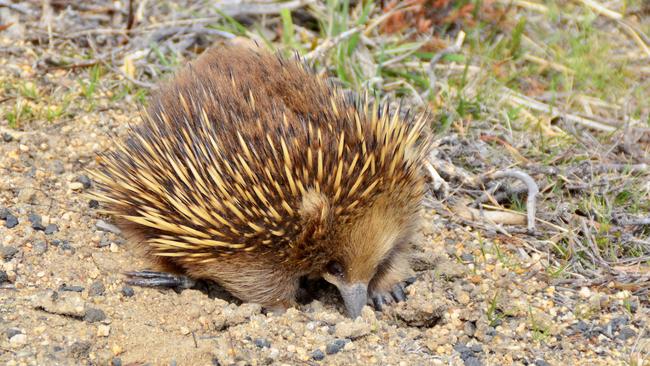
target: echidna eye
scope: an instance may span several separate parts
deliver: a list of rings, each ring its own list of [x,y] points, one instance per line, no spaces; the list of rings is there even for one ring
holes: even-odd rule
[[[343,268],[341,264],[339,262],[335,261],[331,261],[327,264],[326,269],[328,273],[334,276],[341,277],[343,276]]]

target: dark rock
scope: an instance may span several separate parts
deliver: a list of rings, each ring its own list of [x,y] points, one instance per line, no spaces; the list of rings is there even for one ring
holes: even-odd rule
[[[0,284],[7,282],[9,282],[9,278],[7,272],[3,270],[0,270]]]
[[[17,217],[12,214],[8,214],[5,219],[5,227],[11,229],[18,225],[19,223]]]
[[[97,200],[91,199],[88,203],[89,208],[90,208],[94,209],[99,207],[99,202]]]
[[[87,357],[89,353],[91,348],[91,344],[90,342],[82,341],[77,341],[70,346],[70,353],[73,357],[78,359],[82,359]]]
[[[324,359],[325,358],[325,354],[319,349],[316,349],[316,350],[312,352],[311,357],[314,360],[319,361]]]
[[[106,317],[105,313],[100,309],[94,308],[87,308],[84,317],[84,321],[89,322],[87,323],[92,323],[104,320]]]
[[[581,320],[577,322],[579,323],[574,324],[574,328],[578,331],[583,333],[588,331],[590,327],[587,323]]]
[[[122,362],[120,358],[116,357],[114,357],[111,361],[111,366],[122,366]]]
[[[79,175],[81,176],[77,177],[76,181],[82,184],[85,189],[87,189],[91,187],[91,181],[87,175]]]
[[[67,240],[62,240],[64,241],[60,242],[60,246],[59,246],[62,251],[67,252],[71,254],[74,254],[76,250],[75,249]]]
[[[6,132],[5,131],[2,135],[2,138],[4,142],[8,143],[12,141],[13,140],[13,136],[10,134]]]
[[[125,297],[130,297],[134,296],[134,289],[131,287],[127,285],[123,286],[121,291],[122,293]]]
[[[81,292],[85,289],[83,288],[85,287],[76,285],[69,286],[65,284],[64,284],[60,286],[59,290],[62,291],[77,292]]]
[[[96,281],[91,284],[88,290],[88,295],[91,296],[100,296],[104,295],[105,291],[105,287],[101,281]]]
[[[31,223],[31,227],[35,230],[41,231],[45,230],[45,226],[42,223],[42,219],[40,215],[33,213],[28,216],[28,219]]]
[[[7,328],[4,332],[7,338],[8,339],[9,339],[18,334],[22,334],[22,332],[21,330],[17,328],[11,327],[12,328]]]
[[[34,254],[40,255],[45,253],[47,251],[48,247],[47,242],[43,241],[37,241],[33,246],[33,250]]]
[[[109,238],[106,236],[102,236],[98,245],[99,248],[109,246],[111,242]]]
[[[627,326],[622,328],[617,336],[618,339],[620,339],[624,341],[628,339],[632,338],[636,336],[636,332],[629,327],[628,328]]]
[[[11,214],[11,213],[7,208],[3,208],[1,209],[0,210],[0,219],[5,220],[6,220],[7,216]]]
[[[46,226],[44,232],[46,235],[50,235],[58,231],[58,226],[55,224],[50,224]]]
[[[463,360],[465,366],[482,366],[483,364],[479,358],[472,356],[465,358]]]
[[[346,344],[351,341],[345,339],[337,339],[327,344],[325,353],[329,355],[338,353]]]
[[[470,347],[470,348],[472,352],[477,353],[481,353],[483,351],[482,346],[481,344],[475,344]]]
[[[58,239],[55,239],[50,241],[50,244],[56,247],[58,247],[62,242],[62,241]]]
[[[616,331],[617,330],[622,326],[627,325],[628,323],[628,318],[626,317],[618,317],[613,319],[609,322],[608,326],[611,326],[612,330]]]
[[[254,342],[257,347],[262,348],[270,348],[271,344],[267,339],[263,338],[256,338]]]
[[[12,259],[18,251],[18,249],[14,247],[10,246],[0,246],[0,256],[4,261],[8,261]]]
[[[541,359],[538,359],[534,361],[534,365],[537,366],[549,366],[551,365],[547,362]]]
[[[476,332],[476,327],[475,322],[468,321],[464,323],[464,331],[466,335],[473,338]]]
[[[474,352],[468,347],[465,344],[459,343],[453,347],[455,351],[459,352],[461,355],[461,359],[463,356],[464,355],[472,355]]]
[[[473,262],[474,260],[474,256],[472,254],[468,253],[465,253],[461,255],[461,259],[466,262]]]

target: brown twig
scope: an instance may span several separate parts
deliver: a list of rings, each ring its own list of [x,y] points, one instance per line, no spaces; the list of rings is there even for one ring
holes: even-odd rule
[[[33,13],[30,9],[21,5],[12,3],[11,1],[5,0],[0,0],[0,7],[6,7],[12,10],[20,13],[26,15],[32,15]]]
[[[421,95],[422,99],[426,99],[435,89],[437,81],[435,70],[436,64],[445,56],[449,54],[455,53],[460,51],[465,38],[465,33],[462,31],[460,31],[456,39],[455,43],[451,45],[439,52],[434,55],[431,59],[429,63],[428,71],[429,81],[429,88]]]
[[[530,232],[535,231],[536,209],[536,197],[539,192],[539,188],[534,179],[529,175],[523,171],[512,169],[498,171],[484,176],[482,180],[487,180],[507,178],[514,178],[523,182],[527,188],[527,202],[526,206],[527,212],[527,227]]]

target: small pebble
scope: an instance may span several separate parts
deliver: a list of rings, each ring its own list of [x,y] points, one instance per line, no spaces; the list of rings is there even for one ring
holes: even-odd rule
[[[87,189],[91,187],[91,181],[87,175],[81,175],[75,180],[78,182],[82,184],[83,188]]]
[[[94,209],[99,207],[99,202],[97,200],[91,199],[93,200],[89,200],[88,204],[89,208],[90,208]]]
[[[541,359],[536,359],[534,363],[535,366],[549,366],[551,365],[547,362]]]
[[[17,217],[12,214],[8,214],[5,219],[5,227],[11,229],[18,225],[19,223]]]
[[[6,220],[7,216],[11,214],[11,213],[7,208],[3,208],[1,209],[0,210],[0,219],[5,220]]]
[[[115,234],[121,234],[121,230],[114,225],[108,223],[102,220],[97,220],[96,225],[95,225],[98,230],[102,231],[111,232]]]
[[[111,326],[102,324],[98,326],[97,331],[97,336],[102,337],[108,337],[110,333],[110,327]]]
[[[10,246],[0,246],[0,256],[4,261],[8,261],[11,260],[18,251],[18,249],[14,247]]]
[[[92,346],[90,342],[82,341],[78,341],[73,343],[70,347],[70,353],[73,357],[81,359],[87,357],[89,353]]]
[[[15,347],[25,345],[27,342],[27,337],[26,335],[21,333],[22,334],[17,334],[13,336],[9,339],[10,344]]]
[[[133,288],[127,285],[126,285],[124,286],[123,286],[121,291],[124,296],[127,297],[131,297],[135,295]]]
[[[60,249],[65,252],[67,252],[71,254],[74,254],[76,250],[75,249],[67,240],[63,240],[60,245]]]
[[[106,317],[105,313],[100,309],[94,308],[87,308],[84,317],[84,321],[89,322],[87,323],[92,323],[104,320]]]
[[[50,224],[46,226],[44,232],[46,235],[50,235],[58,231],[58,226],[55,224]]]
[[[461,259],[466,262],[473,262],[474,260],[474,256],[472,254],[468,253],[465,253],[461,255]]]
[[[349,341],[347,341],[343,339],[337,339],[327,344],[325,353],[329,355],[338,353]]]
[[[8,143],[12,141],[13,140],[13,136],[10,134],[5,132],[5,133],[2,134],[2,138],[4,142]]]
[[[324,359],[325,358],[325,354],[319,349],[316,349],[316,350],[312,352],[311,356],[313,360],[319,361]]]
[[[46,252],[48,248],[47,242],[43,241],[37,241],[33,246],[33,252],[38,255],[42,254]]]
[[[122,366],[122,362],[120,358],[116,357],[113,357],[111,361],[111,366]]]
[[[105,291],[105,287],[103,283],[100,281],[96,281],[91,284],[88,290],[88,295],[92,297],[93,296],[100,296],[104,295]]]
[[[10,339],[14,336],[18,334],[21,334],[22,332],[20,329],[13,327],[9,328],[8,327],[5,331],[5,335],[6,335],[8,339]]]
[[[42,219],[40,215],[34,214],[33,213],[28,216],[28,220],[31,222],[31,226],[34,230],[41,231],[45,230],[45,226],[42,223]]]
[[[479,358],[472,356],[464,359],[463,360],[465,366],[482,366],[483,364]]]
[[[61,285],[59,289],[62,291],[77,292],[81,292],[85,289],[84,288],[83,286],[78,286],[74,285],[70,286],[64,284],[62,285]]]
[[[78,191],[82,189],[84,187],[82,183],[78,182],[71,182],[69,185],[69,187],[71,190]]]
[[[60,160],[56,160],[52,162],[51,167],[53,173],[59,175],[65,172],[65,168],[63,162],[60,161]]]
[[[625,341],[626,340],[632,338],[636,336],[636,332],[629,327],[623,327],[617,336],[617,338]]]
[[[256,338],[254,342],[257,347],[262,348],[270,348],[271,346],[271,344],[267,339],[263,338]]]
[[[0,270],[0,284],[7,282],[9,282],[9,278],[7,272],[3,270]]]

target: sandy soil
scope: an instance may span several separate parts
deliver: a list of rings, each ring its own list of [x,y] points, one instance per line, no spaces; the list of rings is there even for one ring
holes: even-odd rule
[[[112,146],[108,133],[122,133],[126,122],[138,118],[134,102],[116,105],[103,101],[96,110],[56,123],[32,123],[26,133],[3,128],[4,138],[0,143],[0,208],[7,209],[0,224],[0,279],[4,280],[0,294],[0,362],[9,365],[56,365],[75,364],[150,365],[367,364],[390,365],[507,365],[608,364],[643,361],[650,350],[650,339],[641,336],[648,323],[648,309],[628,293],[605,288],[574,290],[550,286],[544,256],[530,251],[518,238],[497,235],[487,239],[467,228],[450,223],[430,211],[416,243],[418,280],[408,288],[408,300],[378,313],[367,307],[362,317],[354,321],[344,318],[339,298],[330,290],[316,291],[317,299],[281,316],[263,314],[258,305],[231,303],[213,289],[176,291],[125,287],[123,271],[147,268],[140,258],[134,257],[120,236],[97,227],[101,218],[82,195],[88,186],[81,169],[94,166],[94,154]],[[19,223],[10,229],[14,217]]]

